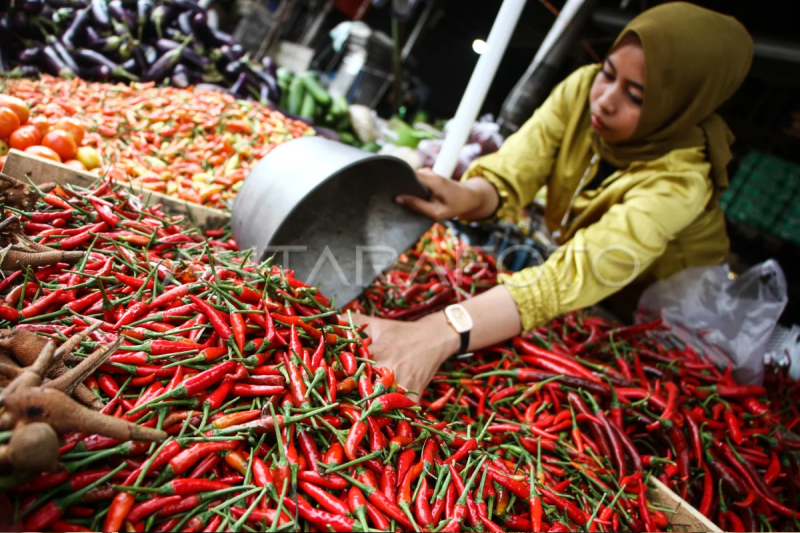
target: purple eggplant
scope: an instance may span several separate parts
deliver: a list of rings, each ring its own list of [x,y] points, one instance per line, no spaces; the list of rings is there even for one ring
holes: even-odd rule
[[[111,77],[112,70],[104,65],[96,65],[94,66],[80,67],[78,73],[79,76],[84,79],[103,82],[108,81]]]
[[[261,61],[261,63],[264,69],[273,79],[277,79],[277,65],[275,61],[269,56],[264,56]]]
[[[183,64],[179,64],[175,66],[170,78],[171,85],[180,88],[186,88],[192,83],[193,73]]]
[[[71,54],[59,40],[51,36],[47,36],[46,41],[56,52],[69,69],[77,73],[79,67],[71,55]]]
[[[192,19],[193,13],[190,11],[185,11],[178,16],[178,28],[183,35],[187,36],[192,35]]]
[[[52,46],[46,46],[42,48],[41,56],[42,60],[42,67],[44,71],[52,75],[66,79],[70,79],[74,78],[76,73],[64,62],[56,51]]]
[[[74,50],[76,47],[76,40],[79,39],[87,25],[91,17],[90,7],[88,7],[78,11],[70,25],[61,37],[61,41],[68,50]]]
[[[261,84],[259,88],[259,102],[263,105],[268,105],[270,98],[269,87],[265,84]]]
[[[215,30],[208,25],[208,17],[206,12],[202,12],[194,15],[191,20],[191,25],[194,31],[194,35],[198,37],[203,44],[210,47],[217,47],[223,45],[227,45],[231,46],[234,43],[230,35],[219,32]]]
[[[135,32],[137,28],[136,20],[132,14],[124,6],[121,0],[110,0],[108,3],[108,11],[111,18],[125,25],[129,32]]]
[[[137,0],[137,12],[138,34],[139,41],[141,40],[145,28],[154,10],[154,5],[152,0]]]
[[[275,78],[266,70],[259,68],[259,65],[243,61],[243,66],[242,70],[248,74],[254,85],[266,84],[273,99],[280,99],[280,89]]]
[[[148,45],[143,45],[142,49],[146,62],[148,66],[153,64],[158,58],[158,52],[155,46]]]
[[[238,77],[235,83],[230,87],[230,93],[237,97],[242,98],[247,98],[247,89],[248,83],[247,76],[243,71]]]
[[[219,31],[219,17],[217,12],[212,9],[208,9],[206,12],[207,18],[207,23],[210,28],[215,31]]]
[[[139,71],[139,65],[135,58],[132,58],[120,64],[120,67],[126,71],[133,74]]]
[[[87,26],[85,32],[85,41],[86,47],[93,48],[95,44],[103,39],[97,31],[91,26]]]
[[[157,37],[160,38],[164,35],[164,32],[167,28],[175,13],[175,10],[165,4],[161,4],[153,9],[151,16]]]
[[[183,50],[182,59],[198,70],[205,70],[209,65],[209,59],[199,54],[192,47],[187,47]],[[167,39],[159,39],[156,43],[156,47],[163,53],[180,47],[179,43],[175,41]]]
[[[0,72],[5,73],[11,70],[9,61],[7,56],[6,49],[0,45]]]
[[[104,30],[108,30],[111,29],[111,24],[107,1],[108,0],[91,0],[91,10],[93,18],[98,27]]]
[[[164,29],[163,34],[166,37],[172,40],[180,40],[185,39],[186,35],[182,33],[178,28],[169,27]]]
[[[211,53],[211,58],[215,63],[219,70],[223,70],[229,63],[237,61],[244,55],[243,49],[238,45],[233,46],[223,45]]]
[[[29,48],[23,49],[18,55],[18,61],[23,64],[28,65],[37,64],[41,56],[41,47],[35,46]]]
[[[158,59],[145,73],[142,78],[142,81],[160,81],[171,74],[173,70],[180,60],[183,51],[189,43],[188,39],[177,48],[167,52]]]
[[[123,62],[128,60],[132,58],[133,54],[133,45],[129,39],[124,39],[122,43],[117,51],[117,55],[119,59],[119,61]]]
[[[119,49],[123,41],[121,37],[113,35],[112,36],[101,38],[91,43],[88,47],[93,50],[106,54],[113,53]]]
[[[116,63],[110,60],[101,54],[95,51],[87,49],[80,49],[75,52],[74,56],[78,62],[88,66],[96,66],[103,65],[110,69],[112,76],[121,78],[125,78],[131,81],[138,81],[138,77],[132,74]]]

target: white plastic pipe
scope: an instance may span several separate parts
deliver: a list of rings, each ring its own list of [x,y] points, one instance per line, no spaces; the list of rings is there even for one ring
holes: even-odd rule
[[[504,0],[500,8],[487,40],[486,51],[480,56],[460,103],[455,116],[448,126],[448,132],[432,170],[443,177],[450,178],[456,167],[460,151],[467,139],[473,123],[476,119],[521,13],[525,5],[525,0]]]
[[[526,70],[518,84],[514,87],[508,100],[504,105],[504,108],[513,108],[524,92],[523,89],[525,85],[524,81],[528,79],[539,66],[565,31],[567,27],[572,21],[578,11],[584,4],[586,0],[567,0],[551,28],[539,48],[532,62]]]

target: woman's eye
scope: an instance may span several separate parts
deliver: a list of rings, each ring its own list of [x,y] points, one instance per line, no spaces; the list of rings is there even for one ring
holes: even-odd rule
[[[637,105],[642,105],[644,100],[640,97],[631,93],[628,93],[630,100]]]
[[[605,78],[610,81],[614,81],[615,78],[614,77],[611,73],[604,69],[600,70],[605,77]]]

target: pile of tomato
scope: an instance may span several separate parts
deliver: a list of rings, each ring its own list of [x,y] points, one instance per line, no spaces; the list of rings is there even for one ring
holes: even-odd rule
[[[61,163],[82,170],[91,170],[100,167],[100,158],[94,147],[82,145],[85,133],[84,128],[78,120],[72,117],[62,117],[54,122],[43,116],[31,117],[30,107],[22,100],[12,96],[0,95],[0,171],[3,166],[9,150],[15,149]]]

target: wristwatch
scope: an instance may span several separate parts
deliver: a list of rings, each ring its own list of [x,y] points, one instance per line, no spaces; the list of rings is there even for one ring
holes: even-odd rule
[[[454,304],[446,307],[444,311],[445,315],[447,321],[460,336],[460,346],[458,352],[452,356],[457,356],[466,353],[469,345],[470,333],[473,327],[473,322],[471,317],[465,308],[459,304]]]

